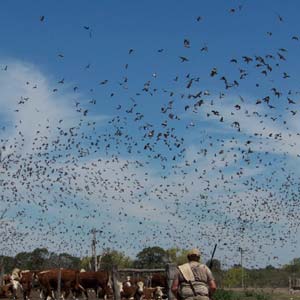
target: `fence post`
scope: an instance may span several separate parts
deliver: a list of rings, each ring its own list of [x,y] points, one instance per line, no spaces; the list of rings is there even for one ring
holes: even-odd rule
[[[0,261],[0,286],[3,286],[4,285],[3,281],[4,275],[4,258],[2,257]]]
[[[112,269],[112,280],[113,286],[114,300],[120,300],[120,289],[118,285],[118,269],[116,265],[114,265]]]
[[[174,300],[175,298],[171,290],[172,283],[176,272],[176,265],[171,263],[170,263],[166,265],[166,271],[168,287],[168,300]]]
[[[62,270],[63,269],[59,268],[58,275],[57,290],[57,299],[59,300],[61,297],[61,276]]]

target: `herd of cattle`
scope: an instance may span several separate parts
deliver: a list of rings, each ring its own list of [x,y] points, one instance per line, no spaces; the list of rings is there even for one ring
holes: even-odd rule
[[[62,299],[67,299],[71,294],[74,300],[82,297],[89,298],[89,293],[94,291],[96,298],[113,299],[114,294],[119,293],[121,299],[127,300],[131,299],[138,300],[157,300],[166,298],[167,286],[167,280],[165,274],[159,273],[154,273],[150,276],[134,279],[128,276],[125,281],[117,281],[114,285],[109,271],[98,271],[94,272],[90,271],[65,269],[54,269],[42,271],[23,271],[15,268],[12,273],[4,276],[0,288],[0,297],[17,299],[18,295],[22,292],[23,300],[29,300],[33,289],[39,290],[40,298],[44,300],[53,300],[57,299],[59,294]]]

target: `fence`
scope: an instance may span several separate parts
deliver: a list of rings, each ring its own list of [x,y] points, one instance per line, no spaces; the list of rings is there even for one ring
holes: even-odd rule
[[[300,278],[295,278],[289,277],[289,287],[290,291],[295,290],[300,290]]]
[[[117,283],[120,277],[120,274],[125,273],[138,274],[138,276],[143,275],[148,273],[149,274],[157,273],[162,272],[160,273],[165,273],[167,281],[167,288],[168,300],[175,300],[175,298],[171,291],[172,282],[175,275],[176,269],[176,265],[172,264],[167,264],[165,268],[159,269],[135,269],[131,268],[123,269],[118,269],[118,267],[117,266],[113,266],[112,271],[112,282],[113,286],[114,300],[121,300],[119,291],[118,287],[118,283]],[[61,299],[61,288],[62,268],[58,268],[57,279],[57,299]],[[3,266],[2,268],[0,264],[0,280],[4,279],[3,278]],[[0,286],[2,285],[1,283]]]
[[[118,280],[120,277],[120,273],[128,273],[141,274],[150,273],[150,274],[154,273],[163,272],[166,274],[167,281],[168,287],[167,285],[168,300],[174,300],[175,298],[171,291],[171,287],[173,279],[175,275],[176,267],[174,264],[167,264],[165,269],[120,269],[116,266],[113,267],[112,272],[113,291],[114,293],[114,300],[122,300],[120,299],[120,295],[118,292],[118,288],[117,284]]]
[[[4,272],[4,268],[3,259],[1,259],[0,262],[0,286],[4,285],[3,284]]]

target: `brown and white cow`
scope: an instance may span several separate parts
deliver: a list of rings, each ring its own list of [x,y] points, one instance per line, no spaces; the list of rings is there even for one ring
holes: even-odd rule
[[[167,288],[168,286],[167,278],[165,274],[159,273],[153,273],[148,279],[149,282],[147,286],[150,287],[158,287],[158,286],[163,288]]]
[[[163,296],[163,292],[161,287],[144,287],[143,292],[142,300],[150,300],[154,299],[157,300],[161,300]]]
[[[121,298],[121,299],[125,299],[130,300],[128,299],[140,300],[143,294],[144,284],[144,282],[140,280],[128,280],[124,282],[117,282],[117,286],[118,286]]]
[[[21,290],[22,288],[19,281],[20,279],[20,274],[21,270],[17,268],[15,268],[14,270],[13,268],[12,274],[8,274],[3,277],[3,281],[5,285],[8,290],[12,295],[13,299],[17,299],[18,290]]]
[[[12,284],[10,283],[8,284],[6,284],[2,286],[0,286],[0,298],[9,298],[13,295],[12,290]]]
[[[166,275],[162,273],[153,273],[152,275],[148,277],[145,283],[145,286],[150,289],[150,293],[154,288],[152,296],[154,299],[158,299],[167,298],[167,296],[168,284]]]
[[[20,277],[19,282],[21,286],[23,296],[23,300],[29,300],[30,298],[31,291],[34,286],[37,282],[37,277],[38,271],[33,271],[28,270],[24,271],[21,271],[20,273]]]
[[[95,294],[98,298],[103,297],[104,299],[107,295],[111,294],[111,291],[110,276],[108,271],[91,271],[85,272],[87,271],[83,272],[79,272],[79,282],[80,288],[79,288],[72,290],[75,296],[77,297],[79,296],[81,292],[83,292],[86,298],[87,300],[88,298],[88,290],[90,289],[94,290]]]
[[[47,300],[48,298],[55,299],[55,294],[58,288],[59,274],[60,270],[61,272],[60,282],[61,292],[62,299],[67,298],[71,291],[72,290],[76,290],[83,289],[79,283],[79,271],[75,270],[64,269],[58,270],[60,269],[52,269],[37,273],[38,282],[41,288],[41,293],[44,299]]]

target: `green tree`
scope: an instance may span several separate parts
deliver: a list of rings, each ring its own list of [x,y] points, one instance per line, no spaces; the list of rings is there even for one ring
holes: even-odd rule
[[[27,252],[21,252],[17,254],[14,259],[14,266],[21,269],[31,269],[32,267],[32,257],[31,253]]]
[[[242,283],[242,275],[244,278],[244,282],[247,282],[248,276],[247,272],[244,268],[244,270],[240,267],[233,267],[226,272],[224,277],[223,279],[223,283],[225,287],[230,287],[228,288],[237,287],[241,287]]]
[[[4,273],[10,273],[14,267],[15,265],[15,258],[13,257],[4,256],[0,256],[0,263],[3,265],[4,269]]]
[[[300,272],[300,258],[294,258],[291,262],[283,267],[283,269],[284,269],[289,272],[294,273]]]
[[[187,254],[189,250],[179,249],[181,248],[170,248],[165,251],[166,253],[167,259],[168,257],[168,262],[171,262],[177,265],[179,265],[183,264],[187,262]]]
[[[60,267],[61,267],[69,269],[79,269],[80,265],[80,258],[76,257],[73,256],[67,253],[62,253],[59,255]]]
[[[140,252],[137,255],[137,259],[134,263],[136,267],[141,268],[164,268],[166,264],[168,261],[168,256],[166,252],[163,248],[159,247],[155,246],[157,247],[149,247],[144,249]]]
[[[212,262],[212,266],[211,270],[214,272],[218,272],[221,271],[221,262],[217,259],[213,259]],[[207,266],[210,266],[211,262],[211,260],[208,260],[206,263]]]
[[[58,268],[60,268],[60,259],[58,254],[53,252],[52,252],[50,253],[49,254],[49,258],[45,261],[44,266],[45,269]]]
[[[109,249],[104,250],[104,254],[100,256],[98,256],[98,260],[100,263],[100,268],[103,269],[110,270],[113,266],[114,265],[118,266],[118,268],[128,268],[132,266],[133,262],[131,258],[127,256],[122,252],[116,250],[112,250],[108,248]]]
[[[50,256],[50,254],[46,248],[37,248],[30,254],[32,258],[31,265],[32,266],[28,269],[36,270],[39,270],[44,269]]]
[[[91,269],[91,262],[92,258],[90,257],[83,257],[80,262],[80,269],[89,270]]]

